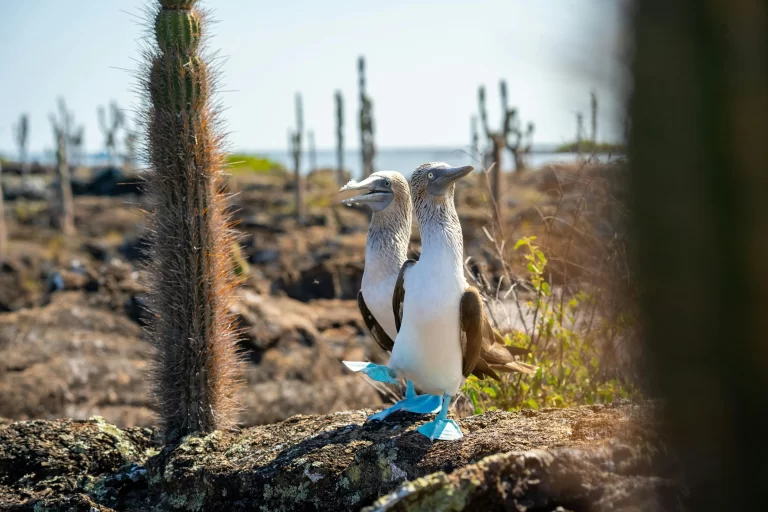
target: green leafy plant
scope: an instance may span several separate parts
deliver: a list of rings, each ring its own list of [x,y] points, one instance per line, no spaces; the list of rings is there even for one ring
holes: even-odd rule
[[[480,380],[471,375],[467,380],[463,391],[473,404],[476,413],[497,409],[509,410],[546,408],[610,402],[618,398],[632,398],[638,393],[631,382],[607,364],[612,352],[611,346],[623,329],[632,327],[634,321],[630,315],[620,315],[614,319],[602,318],[597,314],[595,297],[583,290],[566,297],[563,290],[556,293],[545,277],[548,261],[542,249],[537,245],[535,235],[518,239],[513,249],[524,261],[532,291],[525,304],[528,310],[533,312],[533,325],[523,333],[519,331],[506,336],[507,343],[531,349],[531,363],[538,367],[537,373],[529,376],[518,375],[502,375],[500,380]]]
[[[233,174],[247,173],[268,174],[283,174],[285,170],[284,166],[279,163],[258,155],[237,154],[233,154],[226,157],[226,172]]]

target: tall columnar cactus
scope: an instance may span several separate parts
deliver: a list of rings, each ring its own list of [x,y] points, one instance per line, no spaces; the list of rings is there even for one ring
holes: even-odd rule
[[[344,140],[343,125],[344,121],[343,102],[342,92],[337,90],[335,94],[336,118],[337,157],[337,182],[340,186],[344,184]]]
[[[65,235],[71,235],[75,233],[74,216],[74,207],[71,183],[70,167],[68,157],[68,150],[72,137],[72,125],[74,121],[73,115],[69,112],[63,98],[59,98],[59,104],[60,120],[51,114],[50,119],[56,144],[56,189],[57,193],[56,210],[56,221],[59,228]]]
[[[196,0],[158,0],[154,28],[156,44],[145,53],[145,92],[148,102],[144,113],[146,152],[151,165],[147,186],[151,201],[152,247],[149,267],[151,279],[149,334],[157,352],[153,375],[153,390],[166,440],[175,441],[186,434],[230,427],[236,423],[237,398],[236,393],[242,370],[230,309],[232,304],[234,280],[231,262],[231,249],[235,240],[225,199],[221,171],[223,162],[222,137],[217,131],[217,114],[211,99],[214,70],[198,49],[205,30],[202,13],[195,7]]]
[[[25,113],[20,116],[18,124],[14,128],[16,138],[16,142],[19,149],[19,159],[22,166],[22,174],[24,183],[28,182],[29,168],[27,160],[27,144],[29,133],[29,115]]]
[[[577,127],[576,136],[576,151],[579,155],[582,151],[584,133],[583,112],[576,112],[576,129]]]
[[[361,146],[363,178],[367,177],[374,172],[374,166],[373,161],[375,156],[373,106],[372,101],[366,92],[365,61],[364,57],[360,56],[358,60],[359,87],[360,97],[360,124]]]
[[[303,124],[303,110],[301,93],[297,93],[295,97],[296,123],[296,131],[289,135],[294,163],[295,189],[295,214],[297,225],[304,225],[305,217],[304,181],[300,171],[301,169],[301,163]]]
[[[109,115],[104,107],[100,106],[98,110],[99,123],[105,138],[105,146],[110,162],[114,163],[117,147],[117,132],[124,122],[124,116],[122,112],[119,108],[116,102],[112,101],[109,106]],[[199,35],[199,26],[197,32]]]
[[[597,122],[598,102],[596,93],[594,90],[590,92],[590,99],[591,121],[591,140],[594,148],[596,149],[597,145]]]
[[[473,115],[471,118],[471,146],[472,156],[475,157],[479,155],[479,136],[477,124],[477,116]]]
[[[2,162],[0,159],[0,264],[4,261],[7,251],[7,241],[8,237],[7,232],[7,228],[5,223],[3,190],[2,179]]]
[[[504,217],[502,193],[502,178],[501,159],[503,148],[511,150],[514,160],[515,170],[520,170],[524,168],[524,155],[530,152],[535,125],[529,121],[525,130],[522,129],[517,110],[508,106],[506,81],[501,80],[500,85],[500,93],[502,108],[502,128],[498,131],[492,131],[489,125],[486,104],[485,86],[480,86],[478,92],[479,108],[481,120],[486,136],[491,144],[493,170],[491,174],[491,188],[496,210],[495,214],[500,226]]]

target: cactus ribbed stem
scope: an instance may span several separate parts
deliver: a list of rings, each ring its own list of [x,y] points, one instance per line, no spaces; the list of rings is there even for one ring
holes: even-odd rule
[[[305,181],[300,171],[301,167],[302,142],[303,134],[303,109],[301,96],[298,92],[295,97],[296,119],[297,131],[289,135],[294,162],[295,190],[295,214],[297,225],[303,225],[305,221]]]
[[[335,95],[336,117],[337,156],[337,182],[341,187],[344,183],[344,152],[343,113],[343,97],[341,91],[336,91]]]
[[[236,338],[230,314],[234,283],[231,262],[231,252],[234,238],[224,198],[221,171],[223,159],[221,138],[216,131],[216,113],[211,103],[211,70],[197,51],[205,20],[194,7],[195,1],[160,0],[155,22],[157,49],[146,55],[146,94],[151,101],[145,116],[147,135],[147,151],[152,167],[147,187],[153,202],[151,219],[154,236],[150,269],[152,278],[150,336],[157,350],[154,372],[154,392],[166,440],[174,441],[187,434],[231,427],[236,421],[236,391],[241,373],[241,362],[236,351]]]
[[[366,91],[365,60],[361,55],[358,60],[359,89],[360,99],[360,124],[362,167],[363,178],[367,177],[374,172],[373,160],[375,155],[373,111],[372,101]]]

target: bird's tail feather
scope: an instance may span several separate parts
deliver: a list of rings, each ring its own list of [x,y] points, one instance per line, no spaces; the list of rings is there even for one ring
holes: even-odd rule
[[[510,373],[516,372],[528,374],[536,373],[537,367],[530,364],[517,361],[513,361],[502,364],[490,364],[489,367],[494,370],[501,372]]]

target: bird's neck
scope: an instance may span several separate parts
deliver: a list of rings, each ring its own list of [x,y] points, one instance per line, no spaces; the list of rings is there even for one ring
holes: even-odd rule
[[[412,218],[410,212],[400,212],[396,214],[388,209],[373,214],[367,237],[366,252],[365,273],[374,273],[379,276],[392,274],[396,276],[399,272],[403,263],[407,258],[407,253],[411,232]]]
[[[463,237],[458,215],[451,201],[440,205],[430,204],[418,217],[422,242],[422,250],[420,260],[433,255],[438,256],[442,259],[448,258],[452,265],[458,268],[463,268]]]

